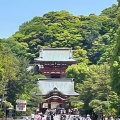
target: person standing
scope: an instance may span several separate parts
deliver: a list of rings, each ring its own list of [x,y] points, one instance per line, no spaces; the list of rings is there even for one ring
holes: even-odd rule
[[[81,115],[79,115],[78,120],[83,120],[83,119]]]
[[[38,113],[37,120],[42,120],[42,114],[40,113]]]
[[[34,120],[35,116],[33,112],[31,115],[31,120]]]
[[[111,115],[110,120],[114,120],[113,115],[112,117]]]
[[[89,113],[86,118],[86,120],[91,120]]]
[[[28,120],[28,116],[27,117],[26,115],[25,120]]]
[[[68,113],[70,116],[71,112],[71,109],[68,109]]]
[[[54,117],[53,112],[50,112],[51,120],[54,120]]]

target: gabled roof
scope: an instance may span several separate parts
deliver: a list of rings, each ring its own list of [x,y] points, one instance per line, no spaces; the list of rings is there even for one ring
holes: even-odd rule
[[[58,98],[63,100],[67,100],[66,99],[59,96],[51,96],[47,98],[44,100],[48,100],[52,98]]]
[[[72,58],[72,49],[70,48],[42,48],[44,49],[40,49],[39,53],[39,57],[34,59],[36,61],[76,61],[76,60]]]
[[[56,89],[62,93],[62,94],[67,95],[79,95],[79,94],[75,92],[74,87],[74,83],[73,79],[69,78],[69,79],[64,78],[66,79],[59,79],[53,78],[55,79],[51,78],[48,78],[50,79],[38,79],[38,84],[39,88],[42,93],[42,95],[47,95],[49,92],[54,90],[54,88],[58,88]]]

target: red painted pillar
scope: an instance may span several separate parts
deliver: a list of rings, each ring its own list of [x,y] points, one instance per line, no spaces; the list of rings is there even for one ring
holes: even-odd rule
[[[60,102],[59,107],[62,108],[62,104]]]
[[[40,103],[39,106],[39,108],[42,108],[42,103]]]

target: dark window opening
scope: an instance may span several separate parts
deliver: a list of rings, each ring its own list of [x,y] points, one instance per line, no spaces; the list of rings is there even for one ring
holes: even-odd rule
[[[51,78],[60,78],[60,74],[51,74]]]

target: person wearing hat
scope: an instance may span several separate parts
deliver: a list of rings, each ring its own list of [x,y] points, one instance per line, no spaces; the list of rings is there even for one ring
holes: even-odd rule
[[[91,115],[87,114],[86,120],[91,120],[90,116]]]

